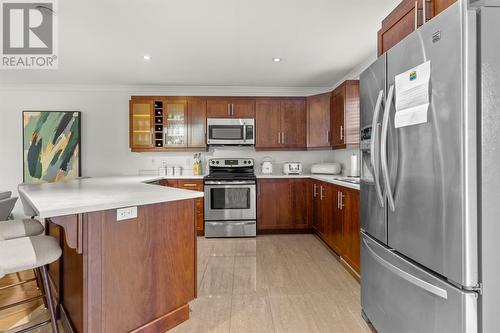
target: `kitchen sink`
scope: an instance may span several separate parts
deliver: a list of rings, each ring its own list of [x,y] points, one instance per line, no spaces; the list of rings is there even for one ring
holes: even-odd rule
[[[360,184],[360,179],[358,178],[343,177],[333,178],[336,180],[337,180],[349,183],[356,184]]]

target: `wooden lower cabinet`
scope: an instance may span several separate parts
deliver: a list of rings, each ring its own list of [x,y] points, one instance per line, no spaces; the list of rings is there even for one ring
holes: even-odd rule
[[[160,185],[197,191],[204,192],[203,180],[199,179],[164,179],[160,181]],[[204,235],[204,198],[197,198],[196,201],[196,210],[197,224],[196,222],[197,233],[200,237]]]
[[[324,242],[357,272],[360,273],[360,250],[359,199],[359,191],[328,183],[313,180],[311,183],[313,215],[312,228]]]
[[[309,179],[275,179],[258,179],[257,184],[257,231],[284,230],[306,230],[310,228],[311,214],[311,201]]]

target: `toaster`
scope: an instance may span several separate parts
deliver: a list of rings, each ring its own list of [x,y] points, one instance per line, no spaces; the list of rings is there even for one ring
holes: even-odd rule
[[[302,172],[302,163],[300,162],[286,162],[284,163],[283,164],[283,173],[287,175],[292,174],[301,174]]]

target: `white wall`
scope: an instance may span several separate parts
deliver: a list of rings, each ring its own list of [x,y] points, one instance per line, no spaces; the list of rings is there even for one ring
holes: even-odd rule
[[[192,168],[192,153],[131,153],[128,144],[128,103],[130,96],[137,93],[125,89],[71,88],[66,87],[45,89],[39,88],[9,89],[2,86],[0,90],[0,151],[2,159],[0,166],[0,190],[11,190],[15,193],[18,184],[22,182],[22,110],[57,110],[82,112],[82,173],[86,176],[98,176],[118,174],[130,175],[157,170],[164,160],[169,164],[182,166],[187,169]],[[338,161],[347,166],[349,155],[357,150],[297,152],[256,152],[251,149],[237,150],[225,148],[212,150],[204,155],[204,157],[238,155],[255,158],[258,164],[264,156],[271,156],[276,162],[295,161],[303,162],[306,170],[314,163],[324,161]],[[146,92],[142,91],[138,94],[155,95],[157,91]],[[19,202],[15,212],[20,211]]]

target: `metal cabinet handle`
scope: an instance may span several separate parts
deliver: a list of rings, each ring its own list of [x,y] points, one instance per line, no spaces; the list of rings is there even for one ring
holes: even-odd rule
[[[340,140],[343,140],[344,138],[343,131],[343,127],[341,124],[340,129]]]
[[[387,154],[387,134],[389,122],[389,116],[394,90],[394,85],[391,85],[386,102],[382,124],[381,143],[381,151],[380,155],[381,161],[382,172],[385,184],[385,192],[387,196],[389,206],[392,211],[395,211],[395,204],[390,182],[388,167]]]
[[[326,135],[326,142],[329,143],[330,143],[330,130],[327,130]]]
[[[338,190],[337,193],[337,209],[340,209],[340,198]]]
[[[313,197],[315,198],[317,195],[317,184],[313,184]]]
[[[372,124],[372,131],[371,148],[370,146],[371,154],[371,162],[373,170],[373,175],[375,182],[375,186],[376,192],[380,207],[384,207],[384,202],[381,188],[379,178],[379,159],[378,148],[379,150],[379,145],[377,141],[378,137],[378,119],[383,97],[383,90],[380,90],[375,106]]]
[[[186,183],[182,185],[185,187],[197,187],[197,184],[191,183]]]
[[[281,144],[281,132],[278,132],[278,144]]]
[[[418,27],[418,0],[415,0],[415,5],[414,12],[415,10],[414,21],[415,19],[414,25],[414,29],[415,31]]]
[[[231,105],[229,102],[227,105],[227,112],[228,116],[231,116]]]
[[[444,299],[447,299],[447,291],[432,284],[420,279],[415,276],[410,274],[395,266],[378,255],[370,246],[364,238],[363,242],[366,247],[375,260],[393,273],[411,283],[435,295]]]
[[[320,200],[323,200],[324,197],[323,192],[323,187],[321,184],[320,189]]]
[[[231,103],[231,115],[234,116],[234,105],[235,104]]]
[[[285,133],[283,132],[281,132],[282,139],[281,142],[283,144],[285,144]]]
[[[343,210],[344,204],[343,200],[344,196],[343,192],[339,192],[340,200],[340,205],[339,209],[342,210]]]

